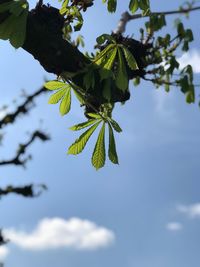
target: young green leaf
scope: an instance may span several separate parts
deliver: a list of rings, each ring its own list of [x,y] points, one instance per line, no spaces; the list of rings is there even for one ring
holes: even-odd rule
[[[112,13],[116,11],[117,4],[117,0],[108,0],[108,7],[107,5],[108,11]]]
[[[75,125],[69,128],[69,129],[73,131],[77,131],[85,128],[97,122],[97,120],[95,119],[89,119],[88,121],[81,123]]]
[[[60,91],[55,91],[57,92],[53,94],[49,97],[48,104],[56,104],[62,99],[66,92],[65,88],[62,89],[58,90]]]
[[[66,83],[58,81],[54,80],[56,81],[50,81],[45,83],[44,86],[46,89],[51,90],[57,90],[62,88],[67,85],[66,84]]]
[[[70,111],[71,105],[71,89],[68,89],[65,94],[61,101],[59,111],[60,109],[60,113],[62,116],[66,114]]]
[[[95,113],[87,113],[88,116],[92,118],[98,119],[102,119],[102,118],[99,114]]]
[[[98,136],[96,144],[93,152],[92,159],[92,163],[94,167],[98,170],[100,168],[104,166],[105,162],[106,155],[105,154],[105,122],[104,122]]]
[[[122,47],[124,54],[125,58],[129,67],[133,70],[139,69],[138,68],[138,66],[136,61],[134,57],[131,52],[127,48],[123,46],[123,49]]]
[[[69,148],[68,150],[68,154],[71,154],[76,155],[82,152],[86,145],[89,139],[100,123],[102,121],[100,121],[98,122],[92,126],[87,130],[77,139],[75,141]]]
[[[129,10],[134,14],[137,10],[139,6],[138,0],[130,0],[129,6]]]
[[[112,119],[109,120],[109,121],[116,132],[120,133],[121,131],[122,133],[122,130],[118,123],[114,120]]]
[[[114,62],[116,58],[117,50],[116,46],[115,48],[108,53],[107,58],[103,66],[105,69],[110,70],[112,69]]]
[[[123,56],[121,50],[121,48],[118,48],[118,66],[116,78],[116,86],[120,89],[124,91],[126,91],[128,88],[128,78],[126,70],[126,66],[125,65]]]
[[[94,60],[94,63],[98,64],[96,65],[100,65],[104,62],[106,55],[107,57],[108,52],[109,52],[117,46],[114,44],[110,44],[98,54]]]
[[[101,44],[105,43],[105,41],[109,41],[114,42],[114,39],[111,35],[107,34],[104,34],[100,35],[100,36],[96,38],[97,43],[100,45],[103,45]]]
[[[109,130],[109,146],[108,155],[111,162],[115,164],[119,164],[118,160],[118,156],[116,151],[116,147],[114,135],[113,130],[110,124],[108,124]]]

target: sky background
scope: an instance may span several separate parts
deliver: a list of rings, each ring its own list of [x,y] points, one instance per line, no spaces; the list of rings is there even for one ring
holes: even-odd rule
[[[10,184],[21,185],[32,182],[37,183],[45,183],[49,189],[40,198],[28,199],[12,196],[0,199],[0,226],[13,241],[6,246],[0,248],[0,257],[5,263],[5,267],[17,267],[21,266],[34,267],[65,267],[108,267],[112,266],[119,267],[199,267],[200,257],[200,182],[199,178],[200,168],[199,162],[200,158],[200,112],[198,103],[187,105],[184,96],[174,87],[168,95],[163,88],[155,89],[152,84],[146,82],[135,88],[131,85],[132,98],[123,106],[118,104],[113,115],[124,131],[116,136],[120,166],[114,166],[107,161],[103,169],[97,171],[89,164],[95,139],[90,140],[84,152],[78,156],[66,156],[66,150],[77,136],[68,130],[70,126],[85,120],[77,103],[75,100],[70,115],[63,117],[59,115],[58,106],[47,105],[48,96],[44,95],[37,99],[37,108],[33,109],[28,117],[19,118],[14,126],[10,125],[2,131],[6,134],[3,146],[0,147],[0,159],[6,159],[13,155],[18,143],[28,140],[27,133],[39,128],[48,132],[52,138],[50,142],[42,144],[37,140],[29,149],[34,159],[27,164],[27,169],[12,167],[0,167],[0,187]],[[8,42],[0,41],[0,84],[1,90],[0,105],[9,104],[16,98],[21,101],[20,94],[21,88],[31,93],[42,85],[45,79],[54,79],[55,77],[45,72],[37,61],[33,60],[32,56],[21,49],[15,51]],[[103,33],[109,33],[115,29],[121,13],[127,9],[128,0],[120,1],[116,14],[107,14],[106,7],[99,1],[86,13],[84,26],[81,33],[85,36],[86,49],[92,51],[97,36]],[[198,23],[199,11],[191,15],[190,20],[186,20],[186,25],[193,27],[195,40],[192,44],[190,53],[184,55],[180,52],[179,57],[181,66],[189,63],[194,66],[196,82],[199,82],[200,63],[200,27]],[[152,11],[175,9],[185,1],[160,1],[152,0]],[[140,20],[128,23],[126,34],[137,36],[138,29],[145,20]],[[173,17],[169,17],[167,32],[173,32]],[[32,7],[35,1],[30,1]],[[197,102],[199,93],[197,88]],[[10,110],[15,108],[11,105]]]

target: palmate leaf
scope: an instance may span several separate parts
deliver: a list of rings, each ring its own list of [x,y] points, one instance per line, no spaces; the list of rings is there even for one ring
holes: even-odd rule
[[[98,169],[103,167],[105,163],[105,157],[106,159],[105,150],[105,122],[104,122],[98,136],[96,144],[93,152],[92,159],[92,164],[98,171]]]
[[[115,164],[119,164],[118,160],[118,156],[116,151],[116,147],[114,135],[113,130],[110,124],[108,124],[109,130],[109,146],[108,155],[111,162]]]
[[[49,104],[57,104],[61,100],[59,110],[61,115],[63,116],[67,114],[70,110],[71,106],[71,85],[63,82],[57,81],[50,81],[46,83],[45,82],[44,87],[49,90],[56,91],[55,93],[51,95],[48,101]]]
[[[116,77],[115,83],[116,81],[116,86],[123,91],[127,90],[128,88],[128,78],[126,70],[126,68],[123,56],[121,49],[122,48],[118,48],[118,67]]]
[[[139,69],[138,68],[138,66],[136,61],[134,57],[131,52],[127,48],[123,46],[123,49],[122,47],[124,54],[125,58],[129,67],[133,70]]]
[[[71,154],[76,155],[82,152],[86,145],[89,139],[100,123],[102,121],[100,121],[98,122],[92,126],[87,130],[77,139],[75,141],[69,148],[68,150],[68,154]]]

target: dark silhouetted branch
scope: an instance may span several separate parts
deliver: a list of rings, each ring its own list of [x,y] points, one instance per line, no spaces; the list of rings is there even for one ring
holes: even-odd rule
[[[9,124],[14,123],[17,117],[22,114],[27,114],[31,107],[30,104],[32,104],[35,98],[43,93],[46,93],[47,91],[46,89],[42,87],[31,95],[28,95],[23,103],[17,107],[15,111],[13,113],[9,113],[4,116],[0,121],[0,129],[1,129],[6,126],[5,125]]]
[[[40,131],[36,130],[33,134],[32,132],[32,136],[31,136],[29,141],[23,144],[19,144],[19,146],[18,148],[15,156],[9,160],[4,160],[0,161],[0,166],[5,165],[20,165],[25,166],[26,162],[30,159],[30,156],[28,156],[23,159],[21,159],[21,156],[25,154],[28,148],[35,140],[37,138],[44,142],[50,139],[50,137],[46,134]]]
[[[48,189],[47,188],[45,185],[42,184],[38,185],[29,184],[31,185],[28,185],[20,187],[7,186],[5,189],[1,189],[0,187],[0,197],[13,193],[19,195],[23,196],[24,197],[36,197],[40,196],[43,191]],[[0,245],[1,243],[1,238],[0,240]]]

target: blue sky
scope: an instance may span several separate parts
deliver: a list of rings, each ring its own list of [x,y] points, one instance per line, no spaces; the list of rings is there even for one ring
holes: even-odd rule
[[[120,165],[116,166],[107,162],[105,168],[97,172],[91,166],[90,159],[95,139],[91,140],[84,152],[76,157],[66,155],[67,148],[76,138],[67,128],[84,119],[78,104],[74,103],[70,115],[63,118],[59,116],[58,107],[47,104],[47,95],[37,100],[38,106],[28,116],[18,120],[15,126],[9,126],[5,129],[6,135],[4,146],[0,147],[0,158],[6,158],[14,152],[18,142],[25,141],[27,137],[26,132],[40,127],[50,133],[52,140],[43,145],[38,141],[31,146],[30,151],[33,155],[33,160],[28,163],[27,168],[1,167],[0,182],[1,187],[11,183],[17,185],[33,182],[47,184],[49,190],[37,199],[24,199],[13,195],[0,200],[0,224],[13,241],[7,247],[0,250],[0,257],[4,258],[6,267],[26,266],[31,267],[55,267],[84,267],[116,266],[139,267],[195,267],[199,266],[200,208],[199,180],[200,138],[200,111],[197,104],[187,105],[183,95],[175,88],[168,94],[161,88],[157,90],[149,83],[143,83],[135,89],[131,85],[132,99],[123,106],[117,105],[114,117],[123,129],[123,133],[116,136]],[[30,93],[39,88],[46,78],[55,78],[43,70],[37,61],[33,60],[32,56],[20,49],[16,51],[6,42],[0,41],[0,76],[1,92],[0,105],[11,103],[12,99],[18,97],[21,89],[25,89]],[[109,16],[100,0],[86,14],[84,27],[82,33],[85,37],[86,46],[91,52],[97,36],[115,29],[121,13],[126,10],[128,1],[119,1],[117,13]],[[194,30],[195,40],[190,54],[179,56],[181,64],[192,63],[195,70],[195,78],[198,83],[200,55],[199,41],[200,28],[197,24],[199,13],[195,12],[187,22]],[[175,8],[185,1],[164,2],[159,6],[152,0],[152,10],[169,10]],[[138,28],[144,20],[130,22],[127,28],[127,34],[137,34]],[[168,31],[173,31],[173,17],[170,17]],[[43,124],[39,123],[42,118]]]

